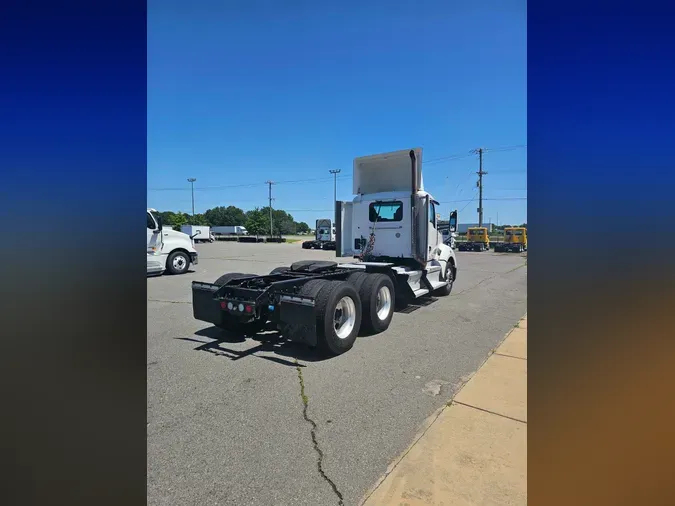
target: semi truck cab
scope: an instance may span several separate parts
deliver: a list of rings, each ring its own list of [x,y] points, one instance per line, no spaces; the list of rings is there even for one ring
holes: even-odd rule
[[[495,246],[495,252],[522,252],[527,251],[527,229],[523,227],[506,227],[505,230],[504,241],[498,245]]]
[[[175,231],[163,225],[161,217],[155,209],[148,208],[146,213],[147,253],[147,274],[162,274],[166,271],[172,274],[182,274],[187,272],[191,264],[196,265],[198,261],[198,253],[194,247],[193,240],[186,234]]]

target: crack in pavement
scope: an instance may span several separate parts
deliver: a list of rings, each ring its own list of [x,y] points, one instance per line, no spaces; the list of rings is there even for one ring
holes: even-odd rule
[[[319,446],[316,436],[317,425],[308,415],[308,398],[305,393],[305,389],[301,366],[297,361],[295,361],[300,387],[300,394],[303,405],[303,418],[312,425],[311,436],[314,448],[318,455],[317,462],[317,468],[319,473],[322,477],[331,487],[338,499],[339,506],[344,506],[344,499],[342,494],[338,489],[335,483],[328,477],[323,468],[323,461],[324,455]]]

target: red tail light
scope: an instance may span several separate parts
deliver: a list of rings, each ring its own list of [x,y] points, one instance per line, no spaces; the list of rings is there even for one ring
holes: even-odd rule
[[[245,308],[246,313],[251,313],[252,311],[252,306],[248,305]]]
[[[221,301],[221,303],[220,304],[222,309],[226,309],[227,307],[227,301]]]

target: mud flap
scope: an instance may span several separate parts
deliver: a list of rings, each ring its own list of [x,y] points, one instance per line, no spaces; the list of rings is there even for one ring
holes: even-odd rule
[[[192,282],[193,310],[193,315],[195,319],[211,323],[218,325],[222,323],[222,310],[219,301],[214,298],[214,294],[221,287],[210,283]]]
[[[281,298],[279,306],[279,319],[282,324],[282,333],[286,339],[295,342],[301,342],[315,347],[317,343],[316,330],[316,317],[314,304],[314,300],[291,296]]]

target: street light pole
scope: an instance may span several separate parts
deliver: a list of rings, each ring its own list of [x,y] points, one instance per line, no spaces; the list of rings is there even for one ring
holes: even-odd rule
[[[334,175],[334,204],[337,200],[336,195],[336,184],[337,174],[341,172],[341,169],[332,169],[334,170],[329,170],[330,173]]]
[[[195,215],[194,196],[194,183],[196,180],[196,178],[189,178],[186,180],[191,183],[192,203],[192,214],[193,220]]]

